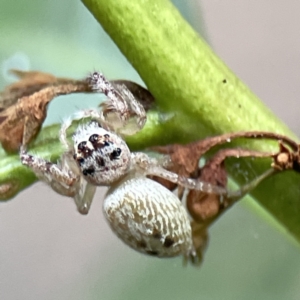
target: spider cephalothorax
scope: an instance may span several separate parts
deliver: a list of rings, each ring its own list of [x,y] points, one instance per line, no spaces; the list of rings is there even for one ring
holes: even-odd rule
[[[74,147],[74,158],[76,161],[81,172],[86,180],[90,183],[96,185],[108,185],[120,179],[128,170],[130,166],[130,151],[126,144],[119,136],[104,129],[95,121],[94,121],[87,124],[79,126],[73,135]]]

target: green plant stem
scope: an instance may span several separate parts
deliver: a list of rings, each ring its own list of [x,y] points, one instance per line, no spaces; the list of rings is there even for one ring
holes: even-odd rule
[[[153,112],[148,115],[148,122],[144,129],[136,135],[127,139],[131,149],[137,150],[154,145],[173,143],[181,143],[201,139],[208,136],[228,132],[255,130],[271,131],[287,135],[296,139],[295,135],[275,116],[262,103],[224,64],[212,51],[209,47],[191,28],[169,1],[165,0],[83,0],[83,2],[96,18],[136,69],[156,99],[159,106],[159,112]],[[267,180],[257,188],[253,194],[259,203],[265,207],[290,233],[300,241],[300,191],[299,176],[293,172],[287,172]],[[13,194],[18,192],[33,182],[35,177],[26,169],[21,166],[16,155],[6,156],[0,153],[0,185],[14,178],[19,184]],[[56,160],[62,150],[57,139],[58,124],[43,130],[33,148],[34,153]],[[234,178],[241,182],[249,175],[249,180],[269,167],[270,161],[242,162],[236,173],[237,160],[229,162],[229,167]],[[278,148],[275,143],[260,141],[242,141],[243,147],[264,151],[276,151]],[[238,172],[242,176],[235,176]]]

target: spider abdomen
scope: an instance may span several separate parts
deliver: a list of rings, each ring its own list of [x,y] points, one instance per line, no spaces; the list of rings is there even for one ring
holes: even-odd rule
[[[182,254],[187,257],[192,250],[192,239],[190,222],[186,211],[179,199],[174,194],[158,183],[144,177],[126,179],[117,186],[110,188],[104,201],[104,212],[111,228],[124,242],[134,249],[143,253],[160,257],[171,257]]]

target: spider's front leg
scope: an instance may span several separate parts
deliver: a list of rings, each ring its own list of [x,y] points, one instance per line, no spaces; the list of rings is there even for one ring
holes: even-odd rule
[[[22,164],[28,166],[35,174],[39,179],[45,182],[51,186],[55,191],[62,195],[66,196],[73,197],[78,190],[79,184],[80,179],[78,175],[73,172],[69,167],[67,163],[66,155],[62,155],[62,159],[60,164],[56,164],[39,157],[29,154],[23,147],[20,152],[20,157]]]
[[[73,197],[80,213],[87,214],[93,198],[96,188],[96,187],[89,184],[81,177],[77,167],[71,157],[71,153],[64,153],[59,164],[56,164],[39,157],[29,154],[22,146],[20,153],[20,157],[22,164],[28,166],[35,174],[39,179],[47,183],[56,192],[64,196]]]
[[[87,79],[87,82],[95,92],[104,93],[108,98],[101,106],[102,109],[99,113],[99,120],[102,125],[103,126],[120,134],[125,135],[132,135],[139,131],[144,127],[146,120],[146,113],[143,106],[134,96],[128,88],[124,84],[112,83],[105,78],[103,74],[94,71]]]
[[[264,180],[269,177],[276,173],[276,170],[270,169],[265,172],[251,181],[242,186],[238,189],[234,191],[231,191],[226,188],[212,184],[208,182],[203,181],[196,179],[181,176],[173,172],[166,170],[165,167],[167,167],[170,162],[169,156],[165,156],[161,159],[150,158],[149,156],[144,153],[133,153],[132,156],[133,164],[138,172],[141,172],[145,175],[149,175],[156,176],[177,184],[185,188],[192,190],[198,190],[208,194],[214,194],[226,197],[231,203],[238,201],[251,191]]]
[[[144,106],[138,101],[130,90],[124,84],[117,82],[112,83],[105,78],[104,75],[98,72],[95,72],[86,78],[86,81],[92,90],[96,92],[105,94],[108,98],[100,105],[102,110],[94,109],[88,109],[79,111],[71,118],[66,119],[62,125],[60,133],[60,140],[67,150],[68,149],[73,146],[68,144],[67,135],[67,130],[71,125],[73,120],[80,120],[84,118],[91,118],[95,120],[105,129],[121,135],[133,135],[142,129],[146,123],[147,117]],[[147,100],[154,101],[152,96],[148,90],[146,94],[144,89],[135,84],[134,85],[136,95],[138,90]],[[149,104],[145,104],[149,109]]]
[[[144,153],[139,152],[132,154],[133,163],[138,172],[142,172],[145,175],[149,175],[156,176],[177,184],[185,188],[189,189],[193,189],[202,191],[206,193],[213,194],[225,195],[228,193],[227,189],[213,184],[195,179],[184,177],[172,172],[165,169],[164,167],[168,165],[169,161],[168,157],[164,157],[160,160],[154,158],[150,158],[149,156]]]

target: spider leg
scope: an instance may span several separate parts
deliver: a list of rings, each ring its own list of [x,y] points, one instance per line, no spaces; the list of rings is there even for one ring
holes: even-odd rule
[[[80,175],[74,160],[72,160],[70,153],[63,153],[60,164],[56,164],[33,155],[27,153],[23,146],[20,153],[20,157],[22,164],[28,166],[34,172],[37,177],[49,185],[58,193],[62,195],[74,198],[78,211],[82,214],[87,214],[91,205],[96,190],[96,186],[87,183]]]
[[[140,102],[136,100],[134,96],[130,91],[124,84],[120,85],[119,84],[115,84],[116,89],[119,91],[122,97],[126,102],[127,103],[127,107],[126,116],[127,120],[124,121],[120,128],[116,128],[121,134],[126,135],[132,135],[136,133],[141,130],[144,126],[146,122],[147,118],[147,116],[144,108]]]
[[[123,84],[113,84],[106,79],[102,73],[94,72],[86,79],[88,83],[94,91],[105,94],[108,98],[106,101],[101,104],[102,111],[101,112],[101,121],[106,123],[112,130],[125,135],[132,135],[142,129],[146,121],[146,113],[142,104],[136,100],[134,96],[128,88]]]
[[[276,169],[270,169],[265,172],[248,183],[244,184],[240,189],[233,191],[228,191],[228,189],[203,181],[196,179],[184,177],[172,172],[165,169],[162,164],[168,165],[168,159],[163,157],[163,160],[152,158],[142,152],[132,154],[132,159],[134,164],[139,172],[141,172],[145,175],[151,175],[163,178],[169,181],[177,184],[185,188],[190,189],[199,190],[206,193],[211,194],[215,194],[226,197],[231,203],[238,201],[251,191],[265,179],[271,176],[277,172]]]
[[[93,185],[89,183],[86,183],[83,193],[77,193],[74,198],[78,211],[82,214],[87,214],[89,211],[94,195],[96,191],[97,186]]]
[[[66,149],[70,149],[71,146],[67,139],[67,130],[71,125],[73,120],[79,120],[85,118],[90,118],[94,119],[105,129],[117,132],[124,135],[132,135],[139,131],[144,127],[146,120],[146,113],[144,107],[135,98],[128,88],[123,84],[113,84],[106,79],[103,74],[94,71],[86,80],[92,89],[96,92],[104,94],[109,98],[101,104],[101,110],[93,109],[82,110],[74,114],[73,118],[67,118],[62,124],[60,132],[60,140]]]
[[[184,188],[193,189],[199,190],[210,194],[213,193],[213,194],[226,195],[228,191],[226,188],[221,187],[196,179],[189,178],[182,176],[177,175],[179,174],[174,173],[163,168],[160,161],[154,158],[150,158],[149,156],[144,153],[139,152],[132,154],[132,159],[133,163],[136,167],[138,172],[141,172],[145,175],[151,175],[160,177],[184,187]]]
[[[74,146],[68,142],[67,135],[67,131],[70,126],[71,126],[73,121],[76,120],[80,120],[84,118],[92,118],[97,120],[101,125],[105,123],[104,118],[101,113],[96,109],[88,109],[86,110],[82,110],[77,112],[71,117],[65,119],[62,124],[60,129],[59,136],[60,140],[63,145],[65,149],[70,149]]]
[[[159,166],[151,166],[147,171],[147,175],[152,175],[160,177],[177,184],[185,188],[199,190],[206,193],[213,194],[226,195],[228,191],[227,190],[226,188],[220,187],[207,182],[196,179],[185,177],[169,171]]]
[[[67,129],[71,126],[72,122],[72,120],[70,117],[65,119],[64,120],[61,126],[59,133],[59,137],[62,144],[65,149],[70,149],[71,147],[67,139]]]
[[[230,200],[230,203],[237,201],[242,198],[248,193],[251,191],[265,179],[277,173],[278,172],[276,169],[270,168],[272,169],[269,169],[265,172],[251,181],[242,186],[241,187],[241,188],[235,191],[229,191],[227,195],[227,199]]]
[[[80,186],[80,176],[72,171],[70,166],[68,164],[67,154],[62,157],[61,164],[55,164],[42,158],[32,155],[27,152],[23,146],[20,152],[20,157],[22,164],[28,166],[35,174],[38,178],[45,182],[49,185],[57,192],[62,195],[66,196],[73,197],[79,192]]]

